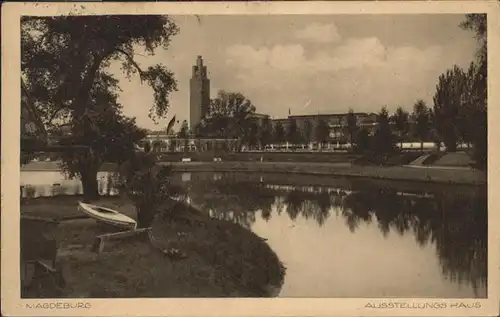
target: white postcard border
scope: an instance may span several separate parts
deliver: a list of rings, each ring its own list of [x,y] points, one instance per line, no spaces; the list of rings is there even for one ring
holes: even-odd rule
[[[500,108],[498,108],[500,63],[494,56],[498,56],[500,24],[499,13],[499,1],[449,1],[325,2],[308,1],[304,2],[269,2],[247,3],[242,2],[128,3],[7,3],[2,6],[2,150],[1,198],[2,260],[1,282],[2,314],[18,316],[130,316],[134,315],[161,316],[314,316],[340,315],[345,316],[475,316],[498,315],[500,303],[499,228],[499,196],[495,190],[499,179],[498,156],[499,147],[494,137],[498,135],[498,121]],[[85,299],[58,300],[20,299],[19,264],[19,178],[20,76],[20,16],[25,15],[45,16],[75,14],[84,15],[119,14],[168,14],[173,15],[194,14],[364,14],[467,13],[488,13],[489,113],[488,118],[489,135],[488,206],[489,219],[488,224],[488,299],[356,299],[352,298],[336,299],[275,298],[271,299]],[[392,303],[400,308],[375,308],[381,303]]]

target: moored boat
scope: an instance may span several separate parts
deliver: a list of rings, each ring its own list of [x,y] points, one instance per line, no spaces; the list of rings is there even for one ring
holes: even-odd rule
[[[87,204],[80,201],[78,204],[79,210],[88,215],[92,218],[100,222],[104,223],[123,229],[127,229],[134,230],[137,226],[137,222],[133,219],[113,209],[95,205]]]

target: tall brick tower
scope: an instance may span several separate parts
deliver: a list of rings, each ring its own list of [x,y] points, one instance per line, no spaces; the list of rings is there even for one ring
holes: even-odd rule
[[[190,120],[189,124],[191,128],[194,128],[209,111],[210,95],[210,81],[207,76],[207,67],[203,65],[203,60],[201,55],[197,57],[196,65],[193,66],[192,71],[192,76],[190,80]]]

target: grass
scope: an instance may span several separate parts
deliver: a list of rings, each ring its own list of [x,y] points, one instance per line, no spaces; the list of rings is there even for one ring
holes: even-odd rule
[[[408,164],[415,160],[422,155],[426,153],[419,151],[412,151],[410,152],[401,152],[390,155],[386,159],[382,160],[380,157],[369,155],[362,156],[352,161],[353,164],[363,166],[363,165],[368,166],[374,165],[376,166],[380,165],[389,166],[399,166]]]
[[[448,153],[445,155],[440,156],[440,157],[433,162],[434,165],[439,166],[448,166],[469,167],[475,164],[474,163],[474,162],[468,154],[464,152],[457,152],[453,153]]]
[[[422,165],[432,165],[438,160],[446,154],[446,153],[441,152],[439,153],[433,153],[428,156],[424,161],[423,159]]]
[[[486,184],[486,177],[485,173],[477,170],[462,170],[431,168],[416,168],[401,166],[382,167],[373,165],[369,166],[349,165],[319,164],[277,163],[266,162],[262,163],[252,162],[240,162],[208,163],[200,164],[173,164],[173,170],[179,172],[238,172],[261,173],[274,173],[316,175],[357,178],[367,178],[384,180],[407,181],[444,184],[471,185]]]
[[[57,290],[49,279],[39,281],[30,290],[23,293],[23,297],[103,298],[158,297],[228,297],[269,296],[269,285],[281,286],[283,275],[283,268],[274,252],[257,236],[244,228],[228,222],[212,220],[205,216],[196,215],[207,226],[199,226],[178,221],[170,217],[158,217],[152,227],[153,241],[157,241],[153,246],[147,238],[138,237],[131,239],[106,242],[104,251],[99,254],[90,251],[96,235],[117,230],[96,222],[92,219],[64,221],[59,224],[57,234],[59,246],[58,263],[63,269],[66,285],[63,289]],[[80,197],[60,197],[30,199],[22,202],[21,212],[27,215],[59,219],[77,214],[76,203]],[[134,207],[116,197],[103,197],[98,204],[117,209],[134,218]],[[173,259],[164,255],[160,248],[180,248],[188,256],[184,259]],[[196,216],[184,208],[178,207],[190,219]],[[186,232],[188,236],[179,236],[178,232]]]
[[[444,184],[462,184],[469,185],[486,184],[486,176],[484,172],[472,169],[468,170],[438,169],[440,168],[427,169],[407,167],[402,165],[408,164],[417,158],[422,153],[416,152],[404,152],[393,156],[388,160],[389,166],[380,166],[365,159],[355,159],[348,154],[330,153],[315,153],[317,161],[307,161],[313,158],[309,153],[266,153],[274,159],[265,158],[260,163],[260,156],[255,156],[259,153],[234,153],[234,155],[248,156],[247,159],[238,161],[230,160],[220,162],[206,161],[190,163],[172,162],[162,162],[162,164],[172,164],[174,171],[185,172],[248,172],[279,173],[332,176],[355,177],[360,177],[385,180],[409,181]],[[441,155],[435,154],[423,161],[423,165],[439,167],[434,162],[441,161]],[[112,165],[108,164],[103,167],[103,171],[113,171]],[[37,169],[33,163],[29,166],[25,166],[23,170]],[[451,160],[456,165],[463,168],[464,164],[457,164],[458,160]],[[289,161],[292,157],[301,158],[296,161]],[[331,161],[321,161],[329,157]]]

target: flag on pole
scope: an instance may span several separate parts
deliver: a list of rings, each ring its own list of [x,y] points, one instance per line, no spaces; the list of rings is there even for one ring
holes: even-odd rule
[[[173,127],[175,123],[176,118],[175,114],[174,116],[169,122],[166,129],[166,133],[169,134],[170,134]]]
[[[289,107],[289,115],[291,115],[291,109]]]

